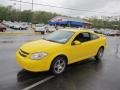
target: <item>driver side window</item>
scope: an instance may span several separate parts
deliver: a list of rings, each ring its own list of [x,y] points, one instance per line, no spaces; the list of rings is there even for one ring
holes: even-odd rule
[[[84,42],[92,40],[90,38],[90,34],[86,32],[82,32],[84,33],[81,33],[75,37],[77,38],[74,39],[74,41],[77,40],[81,42]]]

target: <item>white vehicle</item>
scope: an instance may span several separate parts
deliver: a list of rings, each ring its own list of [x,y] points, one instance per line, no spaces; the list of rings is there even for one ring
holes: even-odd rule
[[[3,21],[3,24],[7,26],[8,27],[13,28],[14,24],[13,26],[13,22],[9,21]]]
[[[20,30],[21,29],[21,25],[17,23],[15,23],[13,28],[15,29],[19,29]]]
[[[8,22],[7,25],[9,28],[13,28],[14,27],[14,23],[12,22]]]
[[[52,32],[56,31],[55,26],[46,26],[46,28],[48,32]]]
[[[47,30],[46,29],[46,28],[44,24],[36,24],[35,28],[35,32],[42,32],[40,33],[45,34]]]
[[[21,29],[24,30],[22,29],[27,30],[28,26],[27,24],[23,23],[21,23]]]
[[[23,29],[27,30],[28,26],[28,23],[24,22],[18,22],[14,21],[16,22],[7,21],[3,21],[3,24],[10,28],[15,29],[23,30]]]
[[[13,28],[15,29],[22,30],[24,30],[22,29],[27,30],[28,26],[26,24],[22,23],[14,23],[14,27]]]

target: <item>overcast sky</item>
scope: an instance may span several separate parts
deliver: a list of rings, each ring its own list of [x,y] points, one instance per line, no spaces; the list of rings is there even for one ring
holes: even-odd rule
[[[82,17],[87,16],[99,16],[103,15],[108,16],[116,15],[120,15],[120,0],[33,0],[35,4],[36,3],[45,4],[57,6],[61,7],[65,7],[70,8],[82,10],[89,10],[87,11],[76,11],[64,9],[50,7],[37,5],[34,5],[34,10],[41,10],[45,11],[54,12],[65,15],[74,16],[78,16]],[[20,3],[18,2],[7,0],[0,0],[0,4],[8,6],[6,5],[13,5],[13,7],[19,9],[20,7]],[[22,3],[22,10],[29,9],[31,9],[31,5],[29,4]],[[32,2],[32,0],[23,0],[21,1],[28,2]],[[95,11],[93,12],[87,12],[89,11]]]

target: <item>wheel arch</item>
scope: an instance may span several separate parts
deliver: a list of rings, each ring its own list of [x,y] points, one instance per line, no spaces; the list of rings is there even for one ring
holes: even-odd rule
[[[54,58],[60,57],[64,57],[66,60],[67,65],[68,63],[68,59],[67,55],[63,54],[58,54],[60,55],[55,56],[52,61],[51,63],[56,59]]]
[[[50,64],[50,66],[49,71],[51,68],[51,66],[54,60],[58,57],[64,57],[66,61],[66,64],[68,64],[68,59],[67,55],[63,54],[59,54],[55,56],[52,60]]]
[[[102,45],[98,47],[96,51],[96,55],[95,53],[96,56],[100,48],[103,48],[103,51],[105,47],[103,46],[105,45]]]
[[[103,45],[99,47],[99,49],[102,48],[104,49],[105,47]]]

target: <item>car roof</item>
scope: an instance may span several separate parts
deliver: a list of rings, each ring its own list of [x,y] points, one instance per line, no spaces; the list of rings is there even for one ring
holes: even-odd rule
[[[93,32],[93,31],[89,29],[79,28],[74,28],[70,29],[60,29],[62,30],[71,31],[76,33],[77,32]]]

